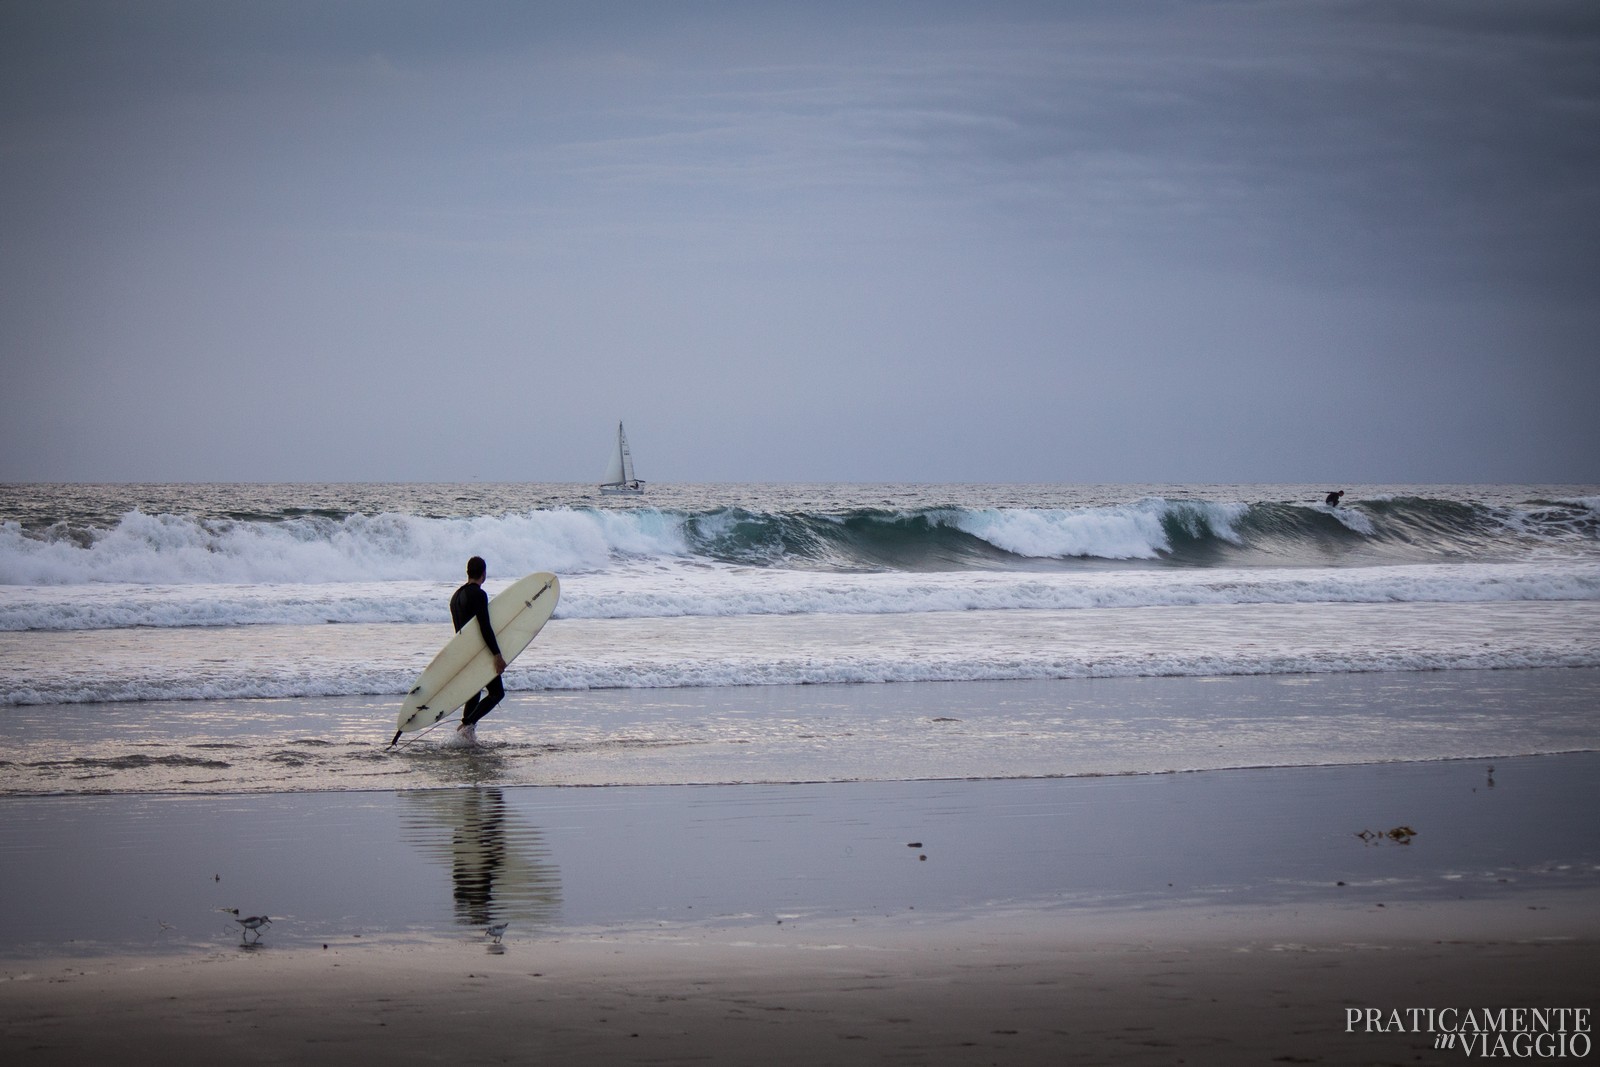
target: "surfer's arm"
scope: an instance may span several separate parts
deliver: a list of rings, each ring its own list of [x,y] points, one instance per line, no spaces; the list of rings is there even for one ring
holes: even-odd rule
[[[481,598],[478,603],[475,614],[483,638],[488,649],[495,656],[497,671],[503,671],[506,667],[490,620],[487,595],[480,594]]]
[[[486,644],[493,655],[497,676],[505,671],[507,665],[499,648],[490,623],[486,606],[478,616],[480,628]]]

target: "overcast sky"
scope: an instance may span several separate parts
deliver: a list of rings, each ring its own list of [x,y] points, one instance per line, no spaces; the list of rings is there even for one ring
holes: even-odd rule
[[[1600,482],[1600,5],[1588,0],[881,2],[303,2],[2,0],[0,31],[0,480],[598,480],[618,418],[626,421],[642,478],[661,481]]]

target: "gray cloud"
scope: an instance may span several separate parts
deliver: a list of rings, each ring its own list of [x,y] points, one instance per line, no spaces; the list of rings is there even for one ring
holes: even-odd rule
[[[8,387],[0,401],[0,478],[589,478],[604,459],[606,426],[626,416],[647,477],[676,479],[1169,480],[1594,480],[1600,441],[1583,402],[1596,388],[1600,16],[1574,3],[816,4],[776,15],[743,5],[17,3],[0,8],[0,338]],[[473,406],[526,409],[489,448],[464,429]]]

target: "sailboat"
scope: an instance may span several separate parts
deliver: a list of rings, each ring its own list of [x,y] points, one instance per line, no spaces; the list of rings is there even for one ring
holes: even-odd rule
[[[644,491],[644,483],[636,478],[631,454],[622,424],[618,422],[616,447],[605,474],[603,483],[599,487],[602,495],[642,495]]]

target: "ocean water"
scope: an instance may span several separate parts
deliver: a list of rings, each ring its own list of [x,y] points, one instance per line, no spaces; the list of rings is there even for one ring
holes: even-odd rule
[[[1569,752],[1600,747],[1600,486],[1350,486],[1339,508],[1321,503],[1328,486],[666,485],[621,502],[579,485],[0,485],[0,794],[348,790],[487,784],[575,785],[1034,777]],[[450,633],[446,602],[473,553],[489,560],[489,592],[534,569],[559,573],[564,595],[552,623],[505,675],[510,697],[481,727],[478,749],[455,749],[448,727],[385,751],[401,696]]]

